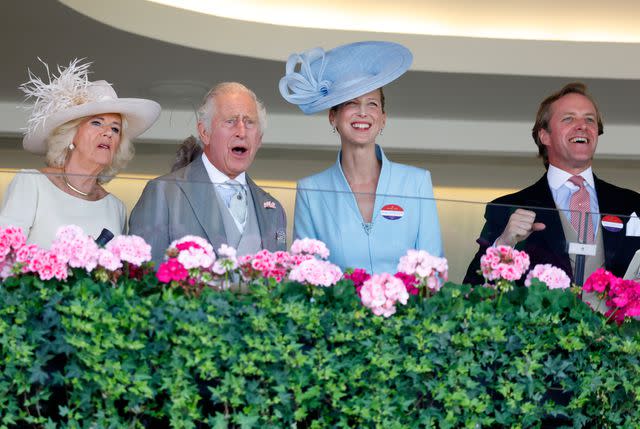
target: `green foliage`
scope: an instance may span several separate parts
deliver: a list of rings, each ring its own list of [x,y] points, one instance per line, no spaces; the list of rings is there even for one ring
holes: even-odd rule
[[[206,290],[198,297],[186,296],[178,290],[159,289],[152,277],[141,281],[121,279],[116,287],[77,273],[68,283],[42,282],[30,276],[8,279],[0,285],[0,428],[28,427],[115,428],[123,427],[226,428],[295,427],[473,428],[488,427],[543,427],[550,422],[576,427],[640,427],[640,341],[636,322],[619,327],[607,323],[568,291],[550,290],[540,284],[515,289],[498,300],[490,289],[448,284],[430,299],[413,298],[391,318],[376,317],[359,304],[351,281],[343,281],[334,288],[316,289],[290,282],[251,285],[251,293],[244,295]]]

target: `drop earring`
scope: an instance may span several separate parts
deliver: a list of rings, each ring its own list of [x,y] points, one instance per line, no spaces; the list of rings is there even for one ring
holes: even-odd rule
[[[379,135],[383,135],[383,128],[381,128],[379,132]]]

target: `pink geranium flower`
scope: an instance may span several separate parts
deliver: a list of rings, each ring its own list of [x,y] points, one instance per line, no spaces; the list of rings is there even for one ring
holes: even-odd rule
[[[61,280],[65,280],[68,276],[68,270],[66,262],[60,259],[56,253],[42,249],[38,249],[29,263],[29,271],[37,273],[41,280],[48,280],[54,278]]]
[[[374,314],[386,317],[393,315],[396,311],[396,303],[406,304],[408,300],[409,296],[403,281],[387,273],[374,274],[371,278],[364,282],[360,295],[363,305],[371,309]]]
[[[615,276],[610,272],[603,268],[600,268],[593,272],[585,282],[582,289],[586,292],[604,293],[615,278]]]
[[[416,276],[411,274],[407,274],[403,272],[397,272],[394,276],[402,280],[408,293],[411,295],[418,295],[419,291],[418,287],[420,282]]]
[[[87,272],[91,272],[97,265],[98,247],[94,240],[90,236],[86,235],[80,227],[75,225],[67,225],[59,228],[56,233],[56,237],[51,246],[51,252],[55,254],[60,261],[63,261],[73,268],[84,268]]]
[[[218,257],[214,264],[212,268],[212,272],[219,275],[224,275],[232,272],[239,268],[238,260],[236,254],[236,249],[223,243],[217,252]]]
[[[17,262],[21,264],[21,272],[27,272],[28,270],[26,263],[30,260],[31,254],[38,248],[33,245],[26,245],[26,238],[21,228],[10,226],[5,227],[0,227],[0,279],[5,279],[13,274],[14,266]]]
[[[120,258],[112,253],[109,249],[104,248],[98,250],[98,265],[99,265],[110,271],[115,271],[122,268],[122,263]]]
[[[343,278],[351,280],[354,284],[356,291],[359,295],[363,285],[365,281],[371,278],[370,274],[366,272],[366,270],[360,268],[356,268],[350,273],[345,273]]]
[[[509,246],[496,246],[487,248],[486,254],[482,256],[480,262],[482,274],[488,282],[500,280],[513,281],[519,280],[529,268],[530,262],[529,256],[523,251],[516,250]]]
[[[627,318],[640,316],[640,283],[632,280],[625,280],[614,275],[602,267],[590,275],[583,287],[583,292],[593,292],[599,295],[605,302],[608,308],[605,315],[619,324],[623,323]]]
[[[304,238],[302,239],[296,239],[293,243],[291,247],[291,254],[294,255],[304,254],[321,257],[321,259],[326,259],[329,257],[330,253],[325,243],[319,240],[308,238]]]
[[[419,289],[422,284],[428,291],[436,292],[439,290],[444,282],[448,280],[448,264],[446,259],[434,256],[423,250],[419,250],[409,249],[405,255],[401,257],[397,267],[398,273],[403,273],[412,276],[416,279],[416,284],[410,284],[411,291],[417,287]],[[399,277],[404,281],[410,279],[407,277]],[[427,291],[425,289],[425,296]]]
[[[339,267],[329,262],[313,258],[313,259],[306,260],[293,268],[289,274],[289,279],[297,282],[314,286],[318,286],[327,287],[335,285],[342,277],[342,272]]]
[[[138,266],[141,266],[142,264],[151,260],[151,246],[145,242],[143,238],[135,235],[123,235],[113,238],[105,247],[105,249],[111,252],[115,258],[118,258],[119,262],[121,261]]]
[[[546,284],[549,289],[565,289],[571,287],[571,281],[568,275],[561,269],[549,264],[537,264],[528,274],[524,285],[530,288],[532,279],[535,278]]]
[[[171,258],[159,265],[156,276],[160,282],[167,283],[174,281],[182,281],[186,279],[189,274],[183,265],[179,262],[177,258]]]
[[[173,241],[170,245],[170,249],[173,248],[178,250],[178,261],[187,269],[198,268],[203,269],[207,269],[211,267],[215,261],[216,257],[211,244],[201,237],[190,235],[188,235],[178,240]]]

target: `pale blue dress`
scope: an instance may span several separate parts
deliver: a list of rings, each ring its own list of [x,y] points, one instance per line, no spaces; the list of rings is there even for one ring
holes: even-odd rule
[[[426,170],[389,161],[380,147],[376,144],[376,154],[382,165],[376,193],[372,222],[368,224],[363,221],[354,196],[343,173],[340,162],[340,152],[335,164],[327,170],[299,181],[297,185],[294,225],[294,238],[314,238],[326,243],[331,253],[329,260],[343,268],[364,268],[370,273],[396,273],[399,259],[409,249],[423,249],[435,256],[444,256],[439,223],[430,174]]]

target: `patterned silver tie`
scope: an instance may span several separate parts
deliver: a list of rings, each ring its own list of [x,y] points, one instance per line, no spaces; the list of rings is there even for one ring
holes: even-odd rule
[[[246,191],[242,185],[237,181],[232,179],[226,181],[225,184],[234,191],[229,193],[230,195],[226,202],[229,209],[232,215],[239,224],[243,225],[246,219],[247,211],[247,200]]]

